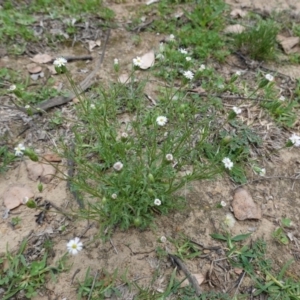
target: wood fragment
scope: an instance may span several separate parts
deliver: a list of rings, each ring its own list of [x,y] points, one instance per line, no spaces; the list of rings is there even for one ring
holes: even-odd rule
[[[97,271],[94,277],[90,292],[88,298],[88,300],[92,299],[91,298],[95,283],[96,280],[98,276],[99,271],[97,269]]]
[[[64,57],[67,61],[68,62],[72,61],[85,60],[93,60],[93,57],[90,55],[84,55],[82,56],[63,56],[63,59]],[[56,59],[57,58],[53,58],[50,62],[51,63],[53,63]]]
[[[79,90],[81,94],[85,91],[94,83],[93,80],[96,74],[99,70],[102,64],[106,50],[106,48],[110,34],[110,28],[107,33],[103,48],[103,50],[100,59],[98,60],[94,69],[79,85]],[[50,109],[51,108],[62,105],[67,103],[71,100],[76,97],[76,93],[70,93],[69,96],[60,96],[52,98],[42,102],[36,106],[36,109],[38,109],[46,111]],[[36,113],[35,110],[34,113]]]
[[[168,254],[172,261],[177,265],[179,269],[183,271],[187,278],[190,283],[195,290],[197,296],[200,296],[202,292],[201,293],[201,289],[195,277],[191,274],[187,268],[181,260],[181,259],[176,256],[169,253],[170,254]]]

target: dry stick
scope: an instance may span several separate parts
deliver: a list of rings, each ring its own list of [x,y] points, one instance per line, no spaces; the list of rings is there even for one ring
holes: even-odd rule
[[[79,89],[82,93],[90,87],[93,83],[93,79],[98,71],[99,71],[101,65],[104,59],[106,48],[110,34],[110,28],[107,33],[102,53],[100,59],[98,60],[94,69],[79,85]],[[62,105],[68,102],[73,99],[76,95],[75,93],[71,93],[69,96],[65,97],[61,96],[52,98],[45,101],[39,104],[36,108],[43,110],[47,110],[53,107]]]
[[[76,269],[71,279],[71,286],[73,284],[75,277],[80,271],[80,269]]]
[[[234,100],[239,99],[244,100],[261,101],[266,101],[271,102],[275,100],[264,98],[260,98],[248,97],[237,95],[231,95],[219,94],[201,93],[197,93],[197,92],[192,90],[188,90],[189,93],[198,94],[199,96],[208,97],[216,97],[229,100]]]
[[[112,241],[111,237],[110,240],[110,242],[112,246],[113,247],[116,254],[118,254],[118,252]]]
[[[182,261],[176,256],[169,253],[169,256],[184,273],[186,276],[188,280],[192,286],[195,290],[197,296],[200,296],[202,292],[201,291],[199,284],[196,279],[189,271]]]
[[[70,61],[85,60],[93,60],[93,57],[90,55],[84,55],[82,56],[64,56],[64,57],[68,62]],[[53,59],[49,62],[53,63],[56,59]]]
[[[94,223],[91,223],[90,225],[89,223],[87,227],[79,237],[80,238],[81,238],[86,234],[88,230],[92,228],[94,225]]]
[[[57,206],[58,205],[53,204],[53,202],[52,202],[48,200],[47,200],[50,205],[55,209],[64,215],[68,220],[72,220],[71,216],[70,218],[69,215],[69,214],[62,209]]]
[[[98,269],[94,277],[91,289],[89,295],[88,300],[90,300],[92,293],[95,283],[97,276],[98,278],[98,271],[99,273]]]

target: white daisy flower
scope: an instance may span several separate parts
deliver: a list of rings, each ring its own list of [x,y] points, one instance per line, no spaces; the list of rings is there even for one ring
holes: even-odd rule
[[[269,82],[270,80],[270,82],[274,80],[274,76],[273,76],[270,74],[266,74],[265,77]]]
[[[232,228],[234,225],[236,221],[232,214],[228,213],[225,218],[224,223],[227,227]]]
[[[281,95],[279,98],[280,101],[285,101],[285,97]]]
[[[76,239],[70,240],[67,244],[67,249],[70,254],[75,255],[80,251],[82,250],[83,246],[82,242],[79,241],[81,240],[77,237],[74,238]]]
[[[24,205],[28,202],[29,198],[28,197],[24,197],[22,200],[22,204],[24,204]]]
[[[173,155],[171,154],[167,154],[165,157],[167,161],[171,161],[169,162],[173,161]]]
[[[192,80],[194,76],[193,72],[188,70],[189,71],[186,71],[183,73],[184,77],[185,77],[190,80]]]
[[[221,201],[220,204],[223,208],[224,207],[227,205],[225,201]]]
[[[30,105],[24,105],[26,106],[23,108],[28,109],[30,108]]]
[[[16,84],[15,86],[14,84],[10,86],[8,90],[10,91],[14,91],[16,88]]]
[[[159,206],[161,205],[161,200],[159,199],[155,199],[154,201],[154,205]]]
[[[59,67],[59,68],[66,65],[67,61],[65,58],[61,57],[56,59],[55,59],[53,63],[55,67]]]
[[[187,50],[183,48],[181,48],[180,47],[179,52],[186,55],[187,54],[188,54]]]
[[[291,137],[289,139],[295,147],[300,147],[300,136],[299,136],[294,133],[293,133]]]
[[[191,61],[193,59],[191,57],[187,56],[186,59],[186,61]]]
[[[120,162],[116,162],[113,166],[114,170],[119,171],[121,171],[123,167],[123,164]]]
[[[158,116],[156,120],[156,121],[159,126],[164,126],[167,122],[168,121],[166,117],[164,116]]]
[[[161,236],[160,241],[163,243],[165,243],[167,240],[165,236]]]
[[[112,199],[117,199],[117,194],[115,193],[114,192],[111,196]]]
[[[138,55],[137,57],[133,59],[133,62],[134,66],[140,67],[142,63],[142,61],[140,57]]]
[[[91,109],[95,109],[96,108],[95,104],[91,104],[90,107]]]
[[[241,71],[237,71],[236,70],[235,75],[240,76],[241,76],[242,72]]]
[[[222,160],[222,161],[225,167],[226,168],[230,170],[231,170],[233,166],[233,162],[229,159],[231,158],[227,158],[227,157]]]
[[[259,174],[261,176],[265,176],[266,174],[266,170],[267,169],[264,168],[260,169]]]
[[[235,107],[235,105],[232,109],[235,113],[236,114],[240,114],[242,111],[242,109],[238,107]]]
[[[199,70],[200,71],[204,71],[206,68],[207,67],[203,64],[201,64]]]
[[[24,151],[25,151],[26,148],[25,148],[23,144],[19,144],[18,146],[14,148],[15,152],[15,156],[22,156]]]
[[[114,65],[118,65],[119,63],[119,61],[116,57],[114,60]]]
[[[175,41],[175,36],[172,34],[171,34],[168,39],[170,40],[168,41]]]
[[[128,138],[128,134],[126,132],[122,132],[121,134],[121,138],[125,140]]]

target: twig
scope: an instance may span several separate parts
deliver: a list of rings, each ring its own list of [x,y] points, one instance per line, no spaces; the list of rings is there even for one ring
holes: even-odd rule
[[[116,254],[118,254],[118,252],[112,241],[111,237],[110,240],[110,242],[112,246],[113,247]]]
[[[95,274],[91,288],[88,299],[89,300],[91,299],[92,292],[95,284],[96,279],[98,275],[99,271],[97,270],[96,274]]]
[[[206,246],[203,244],[199,242],[196,242],[192,240],[189,240],[190,242],[203,248],[203,249],[212,250],[218,250],[222,248],[219,246]]]
[[[83,60],[93,60],[93,57],[90,55],[84,55],[82,56],[64,56],[64,57],[68,62],[72,61]],[[55,58],[50,61],[52,63],[54,62],[56,58]]]
[[[79,85],[79,89],[82,93],[90,87],[93,83],[93,79],[98,71],[99,71],[101,65],[104,59],[106,48],[110,34],[110,28],[107,33],[101,56],[99,60],[98,60],[94,69]],[[38,108],[45,111],[53,107],[62,105],[68,102],[73,99],[77,95],[74,93],[72,93],[68,96],[60,96],[52,98],[40,103],[36,108]]]
[[[73,284],[75,277],[80,271],[80,269],[76,269],[71,279],[71,286]]]
[[[275,99],[260,98],[248,97],[237,95],[233,95],[215,94],[204,93],[199,93],[196,91],[192,90],[188,90],[187,92],[195,94],[195,93],[199,95],[199,96],[210,97],[216,97],[224,99],[233,100],[239,99],[244,100],[260,101],[264,101],[273,102],[274,100]]]
[[[197,296],[200,296],[202,292],[201,291],[199,284],[196,279],[189,271],[182,261],[176,256],[169,253],[168,255],[172,260],[179,268],[179,269],[183,271],[187,278],[190,283],[195,290]]]
[[[81,238],[86,234],[86,232],[94,226],[94,223],[90,224],[89,223],[86,229],[85,229],[83,233],[78,237]]]

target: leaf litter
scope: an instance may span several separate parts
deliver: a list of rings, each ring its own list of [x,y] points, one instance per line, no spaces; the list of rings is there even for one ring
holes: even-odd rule
[[[212,212],[208,209],[205,216],[199,211],[206,207],[211,207],[216,199],[219,201],[218,197],[222,196],[222,198],[231,199],[230,190],[228,187],[228,182],[217,182],[211,185],[207,184],[196,184],[195,187],[197,191],[197,195],[192,193],[188,196],[192,199],[190,201],[194,212],[189,213],[189,218],[183,217],[178,214],[173,215],[171,220],[164,218],[158,221],[159,227],[162,234],[167,230],[173,233],[177,232],[176,224],[181,224],[182,228],[186,228],[185,232],[199,240],[199,235],[194,233],[200,231],[202,235],[201,239],[205,239],[211,242],[207,237],[208,227],[211,231],[213,226],[206,217],[209,216],[214,219],[222,218],[223,214]],[[113,240],[117,241],[117,248],[122,246],[129,241],[138,248],[144,248],[143,243],[155,245],[155,237],[140,232],[135,233],[134,239],[132,239],[122,232],[117,232]],[[286,198],[291,191],[282,192],[282,188],[279,183],[263,185],[262,187],[259,182],[256,187],[252,192],[263,199],[266,192],[272,194],[277,195],[278,199]],[[108,248],[103,247],[111,257],[111,260],[98,257],[99,253],[92,248],[89,255],[97,258],[92,261],[99,264],[99,262],[114,266],[117,264],[122,267],[124,265],[113,252],[110,253]],[[297,152],[293,157],[293,153],[288,152],[283,154],[289,156],[289,167],[281,165],[281,169],[287,172],[290,167],[294,167],[294,163],[297,158]],[[249,225],[253,225],[253,221],[249,221],[241,222],[233,229],[239,231],[245,231]],[[152,270],[143,265],[142,261],[130,258],[130,262],[136,267],[137,265],[144,269],[146,273],[150,274]],[[287,207],[283,207],[279,205],[276,210],[271,211],[272,216],[282,212],[288,212]],[[86,261],[75,261],[75,266],[86,267]],[[55,290],[57,294],[64,295],[64,289],[57,286]],[[82,224],[76,224],[72,230],[79,232]],[[276,172],[276,165],[269,161],[270,169]],[[69,280],[68,276],[62,276],[62,285]],[[56,246],[58,251],[65,248],[62,242],[61,245]],[[128,252],[124,251],[122,258],[131,256]],[[150,63],[146,64],[146,69],[153,65],[154,61]],[[201,207],[198,206],[198,198],[202,198]],[[211,271],[211,283],[214,279],[213,276],[215,271]],[[271,222],[264,220],[265,224],[271,227]],[[274,201],[271,204],[267,201],[268,207],[274,206]],[[205,264],[202,269],[209,270]],[[72,113],[72,108],[70,108],[70,116]],[[205,193],[210,193],[210,197]],[[194,271],[199,271],[196,267]],[[113,53],[112,57],[117,56]],[[56,197],[52,195],[53,200]],[[204,93],[200,89],[199,92]],[[197,275],[197,272],[192,273]],[[63,201],[61,204],[65,204]]]

